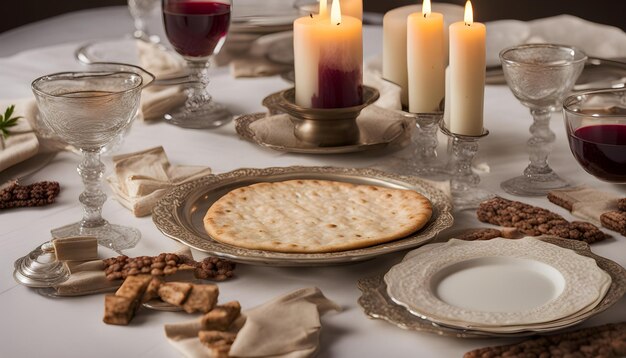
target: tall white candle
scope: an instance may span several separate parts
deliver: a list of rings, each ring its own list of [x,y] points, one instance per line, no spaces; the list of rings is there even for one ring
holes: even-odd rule
[[[333,0],[330,17],[316,16],[305,16],[294,21],[295,92],[297,105],[309,108],[338,108],[358,105],[362,103],[362,25],[361,21],[353,17],[341,15],[339,0]]]
[[[407,52],[408,82],[409,111],[414,113],[436,112],[445,93],[445,81],[444,74],[446,60],[444,56],[444,21],[442,13],[431,12],[430,0],[424,0],[422,11],[409,15],[407,25]]]
[[[344,16],[349,16],[354,17],[362,21],[363,15],[363,0],[341,0],[341,14]]]
[[[410,5],[401,7],[391,10],[384,15],[383,22],[383,78],[399,85],[402,89],[401,100],[404,107],[409,107],[408,84],[407,43],[407,24],[408,16],[413,13],[422,11],[422,5]],[[444,59],[448,62],[448,29],[446,25],[453,22],[462,20],[463,14],[450,4],[438,4],[436,3],[431,5],[434,11],[445,12],[444,25]]]
[[[468,0],[466,4],[464,21],[452,24],[449,29],[450,43],[450,78],[449,82],[450,88],[450,127],[450,131],[456,134],[467,135],[481,135],[483,130],[483,118],[486,54],[485,46],[486,28],[484,24],[473,22],[472,3]]]

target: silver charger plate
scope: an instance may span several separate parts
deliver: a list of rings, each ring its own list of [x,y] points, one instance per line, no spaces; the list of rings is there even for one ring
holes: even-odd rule
[[[461,338],[510,337],[520,337],[541,334],[534,331],[525,331],[510,333],[497,333],[466,329],[459,329],[440,325],[414,315],[405,308],[397,304],[389,297],[384,279],[384,273],[375,276],[361,279],[357,282],[362,294],[357,303],[363,308],[365,314],[371,318],[384,320],[403,329]],[[626,291],[626,270],[616,263],[610,260],[592,253],[588,244],[583,242],[553,237],[542,237],[541,240],[564,248],[573,250],[578,254],[592,258],[597,261],[598,266],[611,276],[612,281],[608,291],[599,304],[593,308],[589,315],[585,315],[585,319],[592,317],[608,309],[620,300]],[[568,327],[582,322],[584,319],[566,326]],[[566,327],[554,327],[555,331]],[[542,331],[542,334],[549,331]]]
[[[207,176],[194,181],[177,186],[158,202],[153,211],[153,220],[159,230],[167,236],[193,248],[220,257],[247,264],[282,266],[313,266],[357,262],[373,258],[377,256],[423,245],[434,239],[438,233],[452,225],[453,221],[451,202],[445,194],[420,178],[401,176],[373,169],[340,168],[332,167],[300,167],[296,166],[259,169],[241,169],[222,174]],[[404,238],[386,243],[364,248],[337,252],[308,254],[294,253],[286,253],[248,249],[220,243],[209,236],[204,230],[203,219],[209,207],[222,196],[234,189],[261,182],[275,182],[295,179],[309,179],[328,180],[418,191],[429,199],[433,207],[433,215],[427,224],[420,230]]]
[[[275,135],[275,131],[266,135],[256,132],[252,126],[255,122],[264,120],[268,118],[266,113],[254,113],[240,116],[235,118],[235,124],[236,132],[243,138],[251,142],[267,148],[279,151],[306,154],[340,154],[382,149],[396,143],[399,145],[406,139],[410,138],[414,126],[407,120],[399,120],[382,133],[375,132],[372,127],[365,125],[357,119],[357,124],[361,133],[359,142],[354,144],[341,146],[331,146],[323,147],[304,142],[298,139],[293,132],[294,127],[292,122],[288,120],[284,121],[285,130],[291,135],[278,139]]]

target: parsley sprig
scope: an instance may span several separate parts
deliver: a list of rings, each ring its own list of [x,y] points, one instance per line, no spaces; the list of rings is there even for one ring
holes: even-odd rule
[[[5,110],[4,115],[0,115],[0,131],[4,139],[8,138],[10,134],[9,128],[17,125],[17,121],[23,116],[13,117],[12,116],[16,105],[11,105]]]

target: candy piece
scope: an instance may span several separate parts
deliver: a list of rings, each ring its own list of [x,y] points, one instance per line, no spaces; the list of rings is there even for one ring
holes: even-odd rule
[[[626,211],[609,211],[611,212],[603,213],[600,218],[602,225],[607,228],[614,231],[619,232],[621,235],[626,236]]]
[[[205,284],[207,285],[194,284],[191,291],[188,296],[183,305],[183,309],[188,313],[199,312],[206,313],[212,310],[215,306],[217,302],[219,293],[218,287],[215,285]]]
[[[177,306],[181,306],[188,296],[192,288],[192,284],[188,283],[178,282],[169,282],[161,284],[158,290],[158,295],[163,301]]]
[[[57,259],[60,261],[81,261],[94,260],[98,258],[97,241],[96,237],[70,237],[66,238],[53,239],[52,243],[54,247]]]
[[[206,330],[215,330],[222,331],[227,330],[236,318],[240,315],[241,307],[238,301],[232,301],[225,304],[217,306],[212,310],[204,315],[201,319],[201,325]]]
[[[105,308],[103,321],[108,324],[121,325],[128,325],[134,316],[137,304],[130,298],[113,295],[105,295]]]
[[[215,331],[211,330],[212,331],[199,331],[198,335],[200,342],[211,350],[211,357],[228,357],[228,353],[236,337],[236,333],[228,332]]]

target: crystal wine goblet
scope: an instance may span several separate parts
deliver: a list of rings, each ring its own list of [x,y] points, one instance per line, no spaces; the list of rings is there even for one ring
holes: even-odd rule
[[[128,0],[128,6],[130,14],[133,18],[135,30],[133,33],[133,37],[138,40],[157,43],[160,41],[159,37],[155,35],[150,35],[147,30],[147,19],[151,13],[152,13],[159,7],[159,0]]]
[[[215,128],[223,125],[232,120],[232,116],[225,107],[213,101],[211,95],[207,92],[209,59],[212,55],[217,54],[223,45],[230,24],[231,4],[230,0],[162,0],[162,8],[165,32],[168,39],[176,52],[183,56],[187,62],[192,77],[197,79],[196,83],[191,85],[187,90],[187,100],[182,106],[165,115],[166,121],[179,126],[189,128]]]
[[[108,223],[101,215],[102,207],[106,200],[106,196],[99,186],[105,167],[100,160],[100,153],[105,146],[115,139],[131,124],[140,103],[141,89],[152,81],[154,77],[148,77],[148,81],[144,81],[142,75],[132,72],[108,71],[65,72],[48,75],[38,78],[32,82],[31,86],[44,122],[48,127],[65,142],[79,149],[84,157],[78,167],[78,172],[81,176],[85,187],[79,198],[83,206],[83,218],[79,222],[52,230],[52,236],[56,238],[75,236],[90,236],[97,237],[99,243],[118,251],[134,247],[140,238],[140,232],[136,229]]]
[[[557,175],[548,164],[548,157],[556,135],[549,129],[549,122],[551,115],[551,111],[561,107],[562,101],[566,94],[570,92],[583,69],[587,56],[581,51],[575,48],[567,46],[550,44],[529,44],[509,48],[499,52],[506,81],[516,98],[525,106],[529,108],[534,121],[530,128],[532,136],[527,144],[530,155],[530,163],[521,175],[501,183],[502,189],[511,194],[525,196],[538,196],[545,195],[551,190],[567,187],[568,183]]]

